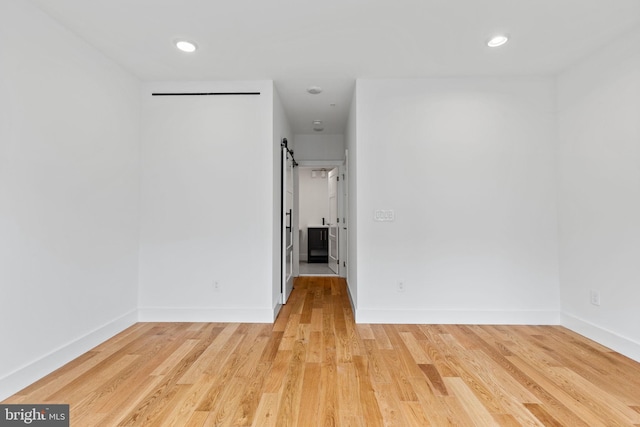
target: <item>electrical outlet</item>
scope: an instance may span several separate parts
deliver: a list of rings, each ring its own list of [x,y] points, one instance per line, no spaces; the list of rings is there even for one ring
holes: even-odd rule
[[[590,295],[590,300],[591,304],[596,306],[600,306],[601,304],[600,292],[593,290],[591,290]]]
[[[213,287],[214,291],[218,292],[220,289],[220,285],[219,281],[215,280],[213,282]]]
[[[399,281],[398,283],[397,281],[397,292],[401,293],[404,292],[405,292],[405,283],[403,281]]]

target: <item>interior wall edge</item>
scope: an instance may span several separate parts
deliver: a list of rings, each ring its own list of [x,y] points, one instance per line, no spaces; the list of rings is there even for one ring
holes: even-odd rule
[[[353,297],[351,288],[349,285],[348,279],[345,277],[344,279],[346,283],[347,292],[352,310],[354,314],[354,316],[357,311],[357,309],[354,297]]]

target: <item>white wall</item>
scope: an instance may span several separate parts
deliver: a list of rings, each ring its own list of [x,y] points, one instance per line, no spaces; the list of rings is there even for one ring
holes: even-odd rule
[[[322,218],[325,218],[325,222],[328,222],[329,216],[328,191],[328,169],[324,179],[318,171],[315,178],[312,177],[312,170],[318,170],[321,168],[312,168],[300,167],[298,171],[299,181],[299,227],[301,231],[300,248],[300,260],[307,261],[307,243],[308,245],[307,229],[310,225],[313,226],[322,225]]]
[[[136,321],[137,294],[138,181],[139,85],[134,78],[28,3],[20,0],[3,0],[0,4],[0,332],[3,341],[0,356],[0,400],[65,363]]]
[[[273,320],[274,258],[275,237],[274,198],[274,161],[273,84],[269,81],[174,83],[151,83],[144,86],[141,155],[141,219],[139,291],[141,320],[186,321],[249,321],[268,322]],[[255,91],[262,93],[258,96],[150,96],[154,92],[230,92]]]
[[[559,323],[559,299],[555,172],[554,79],[471,79],[387,80],[357,80],[357,254],[358,282],[356,318],[361,322]],[[396,222],[373,222],[375,209],[395,210]],[[397,284],[404,282],[405,292],[397,292]]]
[[[563,324],[640,361],[640,89],[640,28],[560,74],[558,79],[560,200],[560,251],[562,308],[564,313]],[[600,292],[601,306],[590,305],[590,290]]]
[[[297,161],[343,161],[345,145],[344,140],[344,135],[326,134],[299,134],[295,136],[295,152],[294,156]]]
[[[290,125],[285,111],[278,93],[272,82],[273,92],[273,191],[273,226],[272,233],[273,237],[272,241],[273,245],[273,262],[272,279],[273,283],[272,292],[273,319],[276,316],[282,301],[281,268],[282,259],[281,254],[282,249],[281,244],[281,229],[282,225],[281,220],[281,184],[281,143],[283,138],[287,138],[288,146],[292,150],[294,147]],[[292,224],[296,221],[295,216],[292,220]]]

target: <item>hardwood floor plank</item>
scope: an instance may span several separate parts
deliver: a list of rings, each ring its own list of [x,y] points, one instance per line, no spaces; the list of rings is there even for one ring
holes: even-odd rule
[[[285,378],[285,375],[289,367],[290,362],[292,358],[293,352],[292,350],[279,350],[271,364],[271,368],[265,381],[264,390],[265,393],[276,393],[280,391]]]
[[[430,423],[436,427],[455,425],[455,416],[451,416],[452,408],[446,407],[446,401],[441,398],[446,396],[437,396],[435,395],[426,378],[412,378],[411,381],[413,387],[418,397],[418,401]]]
[[[561,327],[490,325],[355,325],[345,281],[336,277],[296,278],[293,292],[273,325],[229,323],[138,323],[9,398],[2,403],[69,403],[74,426],[267,426],[401,426],[560,426],[583,427],[640,425],[640,364]]]
[[[202,427],[207,418],[209,414],[208,412],[195,411],[188,419],[185,425],[185,427]]]
[[[296,340],[297,342],[298,333],[300,322],[301,315],[296,313],[290,315],[289,321],[284,331],[282,339],[278,350],[293,350]]]
[[[457,375],[449,366],[443,353],[441,344],[439,345],[440,336],[442,332],[437,325],[419,325],[420,329],[427,339],[419,342],[440,374],[444,377],[452,377]]]
[[[357,324],[356,327],[358,333],[361,339],[366,340],[375,340],[375,336],[371,328],[371,325],[367,324]]]
[[[268,363],[260,363],[254,371],[240,400],[237,407],[235,417],[234,426],[247,426],[251,425],[254,418],[255,418],[267,375],[271,365]]]
[[[221,359],[217,363],[215,367],[211,367],[204,372],[208,375],[217,378],[207,392],[203,394],[197,408],[198,411],[212,411],[220,402],[224,397],[225,389],[234,381],[234,377],[242,366],[246,356],[240,348],[243,348],[242,341],[246,339],[246,336],[240,335],[229,339],[228,343],[231,344],[229,351],[222,355]]]
[[[220,329],[219,327],[215,332],[215,337],[196,361],[187,371],[179,381],[182,384],[193,384],[202,374],[208,370],[212,363],[219,359],[219,355],[228,353],[237,341],[236,332],[240,324],[230,324]]]
[[[591,352],[576,352],[576,340],[565,340],[563,335],[549,333],[545,335],[537,335],[532,338],[541,344],[543,349],[567,367],[594,384],[623,401],[628,405],[640,404],[640,381],[637,381],[633,375],[629,376],[629,371],[624,364],[620,364],[617,360]],[[576,357],[578,353],[581,357]]]
[[[106,383],[135,363],[139,356],[133,355],[125,354],[107,364],[102,363],[81,376],[81,379],[76,379],[50,396],[45,399],[45,401],[62,401],[65,399],[77,400],[82,399],[86,399],[87,396],[95,393],[95,384],[91,382],[94,381],[99,384]],[[90,375],[91,381],[86,381]]]
[[[310,324],[312,319],[312,312],[315,301],[315,293],[307,291],[303,303],[300,321],[301,324]]]
[[[255,427],[275,427],[278,409],[278,403],[280,399],[278,393],[263,393],[253,422],[250,426]]]
[[[168,372],[187,354],[198,344],[199,344],[199,340],[188,339],[190,340],[187,340],[167,358],[150,374],[153,376],[159,376],[164,375]]]
[[[530,403],[526,403],[525,406],[544,426],[549,427],[562,427],[562,424],[560,423],[547,412],[541,405],[537,404]]]
[[[529,365],[517,356],[509,356],[509,360],[523,372],[529,375],[536,384],[560,402],[568,409],[568,413],[564,411],[560,412],[558,417],[561,422],[566,425],[576,425],[594,427],[603,427],[607,425],[606,421],[598,419],[594,413],[586,406],[557,385],[553,380],[548,379],[544,373]],[[541,399],[544,401],[548,399]]]
[[[508,376],[501,376],[492,361],[487,359],[481,350],[470,350],[458,356],[465,368],[460,368],[460,377],[474,393],[491,414],[511,414],[525,425],[537,425],[536,421],[526,409],[522,406],[521,402],[538,402],[537,398]]]
[[[410,351],[401,337],[400,332],[392,325],[384,325],[385,332],[398,356],[400,364],[399,366],[408,377],[422,376],[422,372],[415,361]],[[409,400],[415,400],[414,398]]]
[[[394,348],[389,339],[387,335],[383,325],[375,324],[371,325],[371,329],[374,335],[376,344],[379,349],[389,350],[393,350]]]
[[[365,348],[365,353],[367,357],[370,376],[371,380],[375,383],[384,383],[388,384],[391,383],[391,376],[383,359],[383,356],[380,351],[374,340],[363,340],[363,344]]]
[[[260,363],[271,362],[275,359],[283,336],[283,332],[272,332],[269,337],[267,344],[264,349],[260,359]]]
[[[220,393],[219,397],[209,411],[210,414],[205,423],[205,426],[229,426],[236,421],[235,415],[242,399],[244,392],[248,385],[249,381],[247,378],[233,376]]]
[[[461,405],[469,417],[480,425],[489,427],[498,425],[487,409],[480,401],[469,387],[461,378],[445,377],[444,381],[448,389],[452,391],[452,396],[456,396]]]
[[[414,334],[411,332],[401,332],[400,335],[415,364],[430,364],[433,362],[431,360],[420,345]]]
[[[360,396],[359,383],[354,362],[347,362],[345,363],[338,363],[337,368],[338,375],[337,380],[338,401],[339,409],[338,413],[340,422],[339,425],[362,425],[362,416],[360,404]]]
[[[376,405],[378,406],[380,414],[381,415],[369,418],[369,422],[376,422],[378,426],[392,427],[390,426],[401,427],[404,425],[404,417],[400,408],[400,401],[398,400],[396,392],[392,384],[379,383],[374,385]],[[384,424],[380,424],[379,418],[384,420]]]
[[[201,425],[203,425],[209,415],[209,411],[199,411],[196,409],[202,397],[216,381],[216,376],[203,375],[201,379],[194,384],[179,384],[182,385],[188,385],[190,386],[180,402],[176,403],[171,414],[168,415],[164,423],[166,425],[179,425],[179,423],[185,419],[190,419],[190,414],[207,414],[204,416],[200,416],[196,419],[201,420]]]
[[[312,331],[310,332],[307,356],[306,363],[321,363],[323,360],[323,341],[322,332],[318,331]]]
[[[600,413],[604,419],[615,420],[622,424],[627,423],[640,423],[640,415],[615,397],[610,395],[571,370],[565,367],[552,368],[552,371],[556,372],[562,380],[571,384],[570,388],[575,391],[574,396],[579,396],[581,401],[590,401],[589,406]]]
[[[312,307],[311,322],[311,332],[318,332],[322,331],[322,315],[323,311],[321,302],[322,300],[321,296],[313,300],[317,305],[320,300],[320,307]]]
[[[310,363],[306,362],[304,368],[300,405],[296,426],[308,426],[315,425],[319,419],[322,409],[322,403],[320,399],[320,391],[319,386],[321,382],[321,372],[322,370],[321,363]]]
[[[405,425],[409,427],[428,427],[432,425],[425,414],[422,405],[418,402],[401,402],[400,407],[403,417],[406,423]]]
[[[279,409],[276,423],[278,427],[294,426],[299,414],[299,405],[301,398],[301,393],[305,359],[306,348],[302,342],[295,341],[288,369],[284,377],[283,385],[280,395]]]
[[[546,388],[535,379],[537,373],[534,369],[530,370],[520,367],[528,367],[528,365],[515,363],[519,360],[514,354],[510,352],[506,355],[496,337],[490,333],[489,328],[478,326],[467,326],[479,336],[483,338],[482,350],[505,374],[510,376],[534,395],[543,403],[545,407],[552,409],[556,417],[565,425],[587,427],[587,423],[581,419],[567,407],[567,402],[563,400],[570,397],[566,395],[556,398],[552,391]]]
[[[448,391],[442,377],[435,366],[436,365],[430,364],[422,364],[418,365],[425,375],[429,382],[432,388],[436,394],[443,396],[449,395]]]
[[[383,419],[381,415],[380,406],[377,397],[374,392],[374,389],[370,381],[370,376],[366,359],[363,357],[359,356],[354,358],[354,364],[358,380],[358,390],[360,397],[360,403],[362,412],[364,415],[365,425],[368,427],[382,426],[384,423]]]
[[[330,362],[324,362],[321,364],[320,391],[320,400],[322,403],[319,419],[319,425],[324,426],[337,426],[339,420],[338,409],[338,376],[336,363]]]
[[[414,377],[413,375],[409,375],[403,368],[400,356],[400,352],[396,350],[382,350],[383,360],[391,373],[391,384],[400,401],[416,401],[417,397],[411,383],[410,379]]]

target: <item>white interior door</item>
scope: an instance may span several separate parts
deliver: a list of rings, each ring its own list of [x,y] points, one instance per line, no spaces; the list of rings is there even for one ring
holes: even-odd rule
[[[285,146],[282,150],[282,238],[281,242],[282,252],[282,265],[281,269],[282,289],[282,303],[285,305],[293,289],[293,251],[294,245],[293,220],[293,202],[294,198],[293,185],[293,160]]]
[[[329,267],[334,273],[338,274],[339,268],[339,236],[340,228],[338,212],[338,189],[339,171],[337,167],[329,171],[328,180],[329,211],[328,234],[328,263]]]

